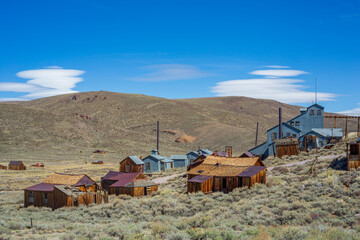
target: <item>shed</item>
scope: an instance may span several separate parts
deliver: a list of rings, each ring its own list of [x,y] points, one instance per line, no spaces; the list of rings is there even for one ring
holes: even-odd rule
[[[349,172],[352,169],[357,169],[360,165],[360,145],[358,142],[354,142],[352,143],[348,143],[346,148],[347,156],[347,168]]]
[[[99,165],[104,164],[104,162],[100,160],[96,160],[94,161],[90,164]]]
[[[192,168],[187,172],[188,180],[188,191],[194,191],[203,190],[207,192],[212,191],[217,191],[230,192],[235,188],[240,187],[247,186],[243,181],[244,176],[239,175],[243,172],[249,171],[251,173],[255,172],[256,177],[250,176],[254,181],[260,183],[265,183],[266,171],[266,169],[263,163],[259,157],[249,158],[231,158],[215,156],[207,156],[199,165]],[[265,170],[265,171],[261,172],[256,172],[254,168],[252,171],[246,169],[248,169],[255,166],[261,167],[259,169]],[[212,176],[212,181],[210,178],[200,177],[191,182],[192,178],[199,176]],[[211,188],[205,184],[212,184]],[[206,180],[201,185],[201,180]],[[250,183],[249,187],[253,186]]]
[[[99,204],[103,202],[107,202],[107,193],[100,190],[97,184],[85,174],[67,174],[53,173],[46,179],[43,182],[24,189],[24,206],[48,207],[55,209],[66,206],[69,207],[71,206],[86,205],[93,203]]]
[[[276,154],[279,158],[286,155],[288,156],[297,155],[299,154],[299,142],[297,138],[283,138],[285,139],[280,139],[275,141],[276,149]]]
[[[113,194],[117,195],[124,194],[132,196],[140,196],[149,195],[154,192],[158,190],[158,186],[154,181],[148,180],[146,176],[139,172],[131,173],[109,171],[102,179],[101,183],[104,188],[109,190],[109,194]]]
[[[7,166],[3,165],[0,164],[0,169],[2,169],[7,170]]]
[[[120,162],[119,172],[144,172],[144,162],[137,156],[128,156]]]
[[[44,163],[38,163],[31,165],[31,167],[39,167],[44,168]]]
[[[106,154],[106,151],[101,149],[99,149],[94,151],[93,152],[93,153],[104,154]]]
[[[201,191],[204,193],[212,192],[213,184],[213,176],[208,176],[198,175],[188,180],[187,191],[188,192],[196,192]]]
[[[188,166],[190,161],[189,160],[187,156],[188,155],[171,155],[170,158],[174,163],[174,168],[183,167],[184,167]]]
[[[266,182],[266,167],[264,166],[251,166],[242,172],[238,175],[239,179],[239,187],[244,187],[246,186],[250,188],[250,187],[254,186],[255,183],[260,183],[265,184]]]
[[[22,161],[11,161],[9,164],[8,169],[11,170],[26,170],[26,167]]]

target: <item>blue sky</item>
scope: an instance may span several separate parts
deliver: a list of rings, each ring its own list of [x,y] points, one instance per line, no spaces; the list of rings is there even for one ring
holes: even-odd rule
[[[318,78],[319,103],[325,106],[328,112],[360,112],[360,30],[360,1],[204,1],[97,1],[93,0],[29,1],[0,1],[0,100],[25,100],[65,93],[103,90],[130,93],[136,93],[169,98],[189,98],[233,95],[273,99],[293,104],[308,105],[313,101],[314,79]]]

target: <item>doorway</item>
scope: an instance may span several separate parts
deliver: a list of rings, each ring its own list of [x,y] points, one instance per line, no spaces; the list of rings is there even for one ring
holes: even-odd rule
[[[223,178],[222,181],[222,189],[226,189],[226,184],[227,186],[226,182],[227,184],[226,178]]]
[[[147,193],[147,187],[144,187],[144,194],[146,197]]]

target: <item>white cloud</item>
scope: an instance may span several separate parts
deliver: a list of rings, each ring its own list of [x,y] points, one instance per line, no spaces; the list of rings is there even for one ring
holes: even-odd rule
[[[263,99],[271,99],[286,103],[305,103],[314,101],[314,93],[302,90],[306,87],[299,84],[304,82],[303,80],[291,79],[244,79],[240,80],[235,80],[225,81],[217,83],[217,86],[213,87],[212,90],[214,92],[219,96],[242,96]],[[337,95],[332,93],[323,93],[319,92],[318,95],[318,101],[330,101],[334,100]]]
[[[344,111],[338,112],[338,114],[350,115],[359,116],[360,116],[360,108],[355,108],[353,109],[352,109]],[[360,105],[360,103],[357,104]]]
[[[84,80],[78,76],[83,74],[85,72],[80,70],[66,69],[62,69],[61,67],[53,66],[50,68],[44,69],[30,70],[19,72],[16,75],[21,78],[30,79],[26,83],[6,82],[0,83],[0,91],[20,92],[24,92],[29,93],[16,99],[28,100],[36,98],[44,97],[77,92],[73,90],[77,83],[78,83]],[[0,100],[1,101],[11,101],[11,98],[4,98]]]
[[[249,73],[253,75],[258,75],[272,77],[292,77],[297,76],[303,74],[308,74],[307,72],[299,70],[255,70],[257,71],[253,71]]]
[[[291,68],[288,66],[274,65],[269,65],[264,67],[271,68]]]
[[[161,81],[181,80],[199,78],[211,75],[202,71],[195,66],[178,64],[157,64],[155,65],[150,65],[143,68],[145,70],[150,72],[143,75],[139,77],[130,78],[131,80],[138,81],[154,82]]]

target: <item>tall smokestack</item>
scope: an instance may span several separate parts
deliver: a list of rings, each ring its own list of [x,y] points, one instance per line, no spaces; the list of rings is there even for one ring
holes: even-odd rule
[[[283,138],[282,137],[282,108],[279,108],[279,139]]]
[[[157,149],[159,155],[159,121],[157,121]]]
[[[230,157],[231,159],[232,155],[232,146],[227,146],[226,149],[228,157]]]

